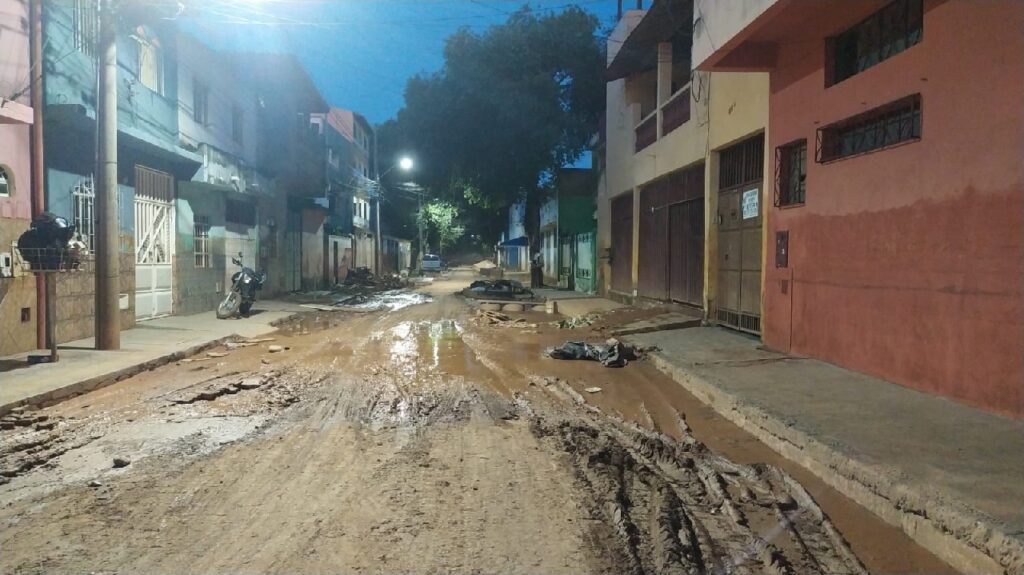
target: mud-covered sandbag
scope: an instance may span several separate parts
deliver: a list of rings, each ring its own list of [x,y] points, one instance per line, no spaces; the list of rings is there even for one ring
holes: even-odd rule
[[[586,360],[597,361],[606,367],[623,367],[636,357],[632,349],[615,339],[610,339],[604,344],[592,344],[584,342],[567,342],[561,346],[548,349],[548,355],[554,359],[573,360]]]

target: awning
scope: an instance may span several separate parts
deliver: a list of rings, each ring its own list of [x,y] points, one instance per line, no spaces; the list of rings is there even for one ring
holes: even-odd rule
[[[524,236],[520,236],[520,237],[508,240],[505,241],[499,244],[499,247],[511,248],[514,247],[527,247],[529,243],[528,237]]]
[[[606,81],[612,81],[657,68],[657,53],[656,46],[660,43],[669,41],[681,29],[688,36],[692,37],[693,23],[693,0],[654,0],[653,4],[623,43],[606,72]]]

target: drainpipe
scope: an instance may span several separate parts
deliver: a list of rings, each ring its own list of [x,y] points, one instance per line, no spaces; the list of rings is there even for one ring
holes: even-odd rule
[[[30,67],[32,71],[30,101],[33,108],[33,123],[30,129],[31,143],[31,212],[33,219],[45,211],[43,111],[43,93],[42,72],[43,68],[42,31],[42,0],[32,0],[30,8],[31,29],[30,50]],[[36,290],[36,330],[37,340],[36,347],[41,349],[48,347],[46,312],[47,306],[45,274],[35,274]]]

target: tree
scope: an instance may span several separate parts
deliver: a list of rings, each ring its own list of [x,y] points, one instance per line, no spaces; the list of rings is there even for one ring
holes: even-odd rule
[[[453,204],[445,201],[434,200],[424,205],[421,215],[425,229],[428,235],[432,232],[436,239],[440,254],[443,254],[445,249],[455,244],[465,234],[465,226],[459,222],[459,208]]]
[[[480,34],[465,28],[447,39],[444,67],[435,74],[410,78],[405,91],[405,106],[394,120],[380,126],[381,149],[385,154],[413,153],[417,158],[417,182],[428,189],[432,197],[459,207],[476,234],[495,241],[503,228],[507,206],[520,199],[526,199],[530,216],[535,214],[543,193],[541,182],[555,170],[577,160],[587,146],[604,110],[605,86],[605,58],[596,18],[576,6],[560,12],[537,13],[526,7],[512,14],[507,21]]]

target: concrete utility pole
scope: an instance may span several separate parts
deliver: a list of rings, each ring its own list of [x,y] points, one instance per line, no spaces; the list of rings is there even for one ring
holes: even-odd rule
[[[383,271],[381,267],[382,257],[381,251],[382,247],[382,238],[380,224],[380,218],[381,196],[383,190],[381,180],[381,175],[379,171],[378,156],[377,133],[375,128],[373,134],[373,167],[376,184],[375,213],[375,258],[374,260],[375,266],[374,270],[376,275],[380,276]]]
[[[419,265],[418,267],[421,274],[423,271],[422,264],[425,253],[424,238],[424,218],[422,202],[422,194],[417,192],[418,206],[418,224],[419,246]]]
[[[99,81],[97,111],[97,177],[95,193],[96,206],[95,333],[96,348],[100,350],[116,350],[120,348],[119,292],[118,199],[117,165],[117,73],[115,0],[100,0],[98,67]]]

